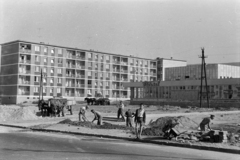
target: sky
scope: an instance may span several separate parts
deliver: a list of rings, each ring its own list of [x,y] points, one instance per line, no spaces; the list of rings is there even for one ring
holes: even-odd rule
[[[173,59],[186,60],[188,64],[193,64],[200,63],[201,47],[205,47],[206,63],[217,63],[240,62],[240,0],[17,0],[0,0],[0,44],[16,40],[23,40],[33,42],[42,42],[54,45],[84,49],[126,55],[131,55],[146,58],[154,59],[158,57],[163,58],[168,58],[173,57]]]

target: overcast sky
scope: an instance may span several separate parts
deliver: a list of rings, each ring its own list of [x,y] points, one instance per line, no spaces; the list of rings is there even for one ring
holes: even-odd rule
[[[91,49],[100,51],[125,55],[132,55],[147,58],[157,58],[155,57],[168,58],[172,57],[175,59],[187,60],[188,64],[200,63],[202,61],[198,57],[201,53],[201,47],[205,47],[205,53],[208,57],[206,63],[240,62],[240,0],[148,0],[144,1],[122,0],[85,0],[0,0],[0,43],[3,43],[20,39],[33,42],[43,42],[55,45],[70,47],[76,47],[82,49]]]

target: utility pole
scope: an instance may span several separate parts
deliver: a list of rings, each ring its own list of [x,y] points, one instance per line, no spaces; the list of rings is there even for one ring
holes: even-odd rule
[[[201,70],[201,81],[200,96],[200,109],[202,106],[202,99],[203,89],[202,91],[203,83],[203,77],[205,80],[205,84],[206,92],[207,100],[208,108],[210,107],[209,104],[208,88],[207,83],[206,67],[205,58],[206,58],[208,57],[204,55],[204,48],[201,48],[202,52],[202,55],[198,57],[202,59]],[[204,76],[203,74],[204,71]]]
[[[42,101],[43,99],[43,75],[42,70],[41,68],[41,72],[40,83],[40,88],[39,99],[40,101],[40,94],[42,97]]]

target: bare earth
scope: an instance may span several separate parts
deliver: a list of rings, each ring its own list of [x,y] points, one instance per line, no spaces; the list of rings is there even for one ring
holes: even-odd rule
[[[90,134],[97,134],[114,136],[123,137],[130,137],[135,138],[132,130],[126,129],[116,126],[117,125],[125,126],[125,122],[120,122],[116,120],[117,109],[116,105],[102,106],[95,106],[97,105],[89,106],[90,110],[94,109],[102,113],[103,117],[103,121],[106,122],[106,125],[113,124],[112,129],[102,128],[87,127],[83,125],[79,125],[59,124],[59,122],[69,118],[72,121],[78,121],[78,114],[80,107],[81,107],[87,104],[84,104],[73,106],[73,115],[70,115],[66,109],[65,113],[65,117],[43,117],[39,116],[38,109],[36,105],[32,104],[25,104],[20,107],[16,106],[8,106],[0,105],[0,124],[7,124],[30,127],[52,129],[66,131],[78,132]],[[150,121],[154,121],[161,117],[170,116],[184,116],[189,118],[199,124],[204,117],[208,117],[211,113],[215,115],[215,119],[211,123],[211,127],[218,130],[222,129],[229,132],[233,133],[239,136],[240,134],[240,110],[236,109],[226,110],[222,110],[194,108],[183,108],[171,106],[146,106],[145,109],[147,114],[147,118],[146,127]],[[190,143],[205,146],[215,146],[215,147],[240,149],[240,140],[234,142],[228,143],[210,143],[202,142],[188,141],[184,142],[185,143]],[[130,109],[134,112],[139,106],[127,105],[124,110]],[[89,121],[93,120],[93,115],[89,110],[86,114]],[[12,114],[15,114],[15,116],[9,118],[9,114],[6,108],[10,108]],[[16,116],[16,112],[22,114],[22,116]],[[184,143],[183,142],[175,142],[177,143]],[[16,110],[20,108],[22,110]],[[30,113],[35,113],[33,115]],[[1,133],[1,127],[0,130]]]

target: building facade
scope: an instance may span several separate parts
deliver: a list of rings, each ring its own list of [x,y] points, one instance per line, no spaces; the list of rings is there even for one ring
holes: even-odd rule
[[[72,99],[81,100],[88,95],[95,96],[97,93],[110,98],[130,98],[130,90],[122,85],[123,82],[153,81],[157,81],[157,66],[156,60],[141,58],[137,57],[120,55],[81,49],[58,46],[41,43],[37,43],[22,41],[14,41],[12,42],[2,44],[1,53],[0,94],[3,103],[20,103],[26,101],[33,101],[38,99],[40,90],[40,81],[41,69],[43,74],[43,96],[47,98],[54,96],[60,96]]]
[[[179,67],[167,68],[165,70],[166,74],[165,75],[165,80],[168,81],[172,81],[193,80],[197,80],[201,79],[201,65],[199,64],[195,64],[197,65],[191,65]],[[207,64],[206,67],[206,73],[207,79],[223,79],[236,78],[240,78],[240,66],[229,65],[223,64]]]
[[[183,80],[181,81],[166,81],[158,82],[160,81],[154,82],[131,82],[122,84],[126,87],[130,87],[131,91],[131,103],[136,105],[136,102],[143,103],[152,104],[156,104],[162,102],[191,102],[199,102],[200,98],[200,84],[201,84],[200,80]],[[223,102],[232,102],[234,105],[239,107],[240,103],[240,78],[234,78],[230,79],[214,79],[208,80],[208,93],[210,101],[216,103]],[[205,101],[207,99],[206,88],[204,86],[203,91],[202,97]],[[191,103],[187,104],[191,106]]]

